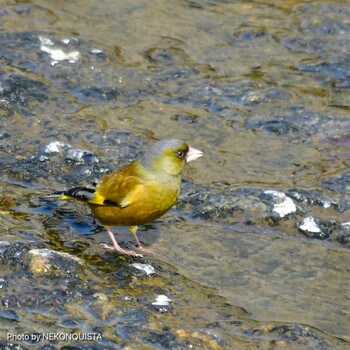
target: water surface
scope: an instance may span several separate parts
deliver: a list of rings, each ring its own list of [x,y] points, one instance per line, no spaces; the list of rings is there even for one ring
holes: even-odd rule
[[[1,339],[6,340],[7,332],[86,331],[98,330],[103,333],[106,346],[141,348],[180,348],[291,349],[350,349],[349,280],[349,182],[349,53],[350,13],[348,1],[132,1],[40,1],[20,2],[9,0],[0,5],[0,85],[1,239],[4,243],[2,257],[2,310],[15,312],[19,319],[7,312],[0,317]],[[39,196],[50,191],[88,182],[135,159],[141,151],[156,140],[168,137],[180,137],[206,153],[204,158],[185,169],[183,193],[176,207],[161,219],[140,229],[140,238],[159,254],[142,262],[155,265],[157,277],[141,277],[130,267],[133,261],[103,252],[97,243],[108,242],[108,236],[83,206],[42,201]],[[38,248],[71,253],[82,259],[84,268],[76,275],[67,273],[67,294],[55,290],[65,276],[36,277],[28,250]],[[282,218],[275,210],[276,199],[264,192],[272,190],[286,195],[296,207]],[[41,301],[43,285],[49,294],[62,296],[36,305],[25,294],[27,284],[34,286]],[[173,301],[172,308],[159,311],[149,307],[157,294],[166,293]],[[314,217],[320,232],[300,230],[301,222],[308,217]],[[126,229],[115,229],[122,243],[132,240]],[[62,310],[56,312],[53,305],[62,300]],[[49,152],[47,146],[56,142],[57,150]],[[75,288],[77,282],[87,287]],[[19,342],[30,348],[34,344]]]

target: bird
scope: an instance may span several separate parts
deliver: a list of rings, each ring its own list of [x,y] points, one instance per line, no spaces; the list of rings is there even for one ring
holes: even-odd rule
[[[95,181],[90,184],[52,193],[51,197],[58,197],[62,199],[76,199],[87,203],[94,215],[106,229],[112,242],[112,246],[103,244],[104,248],[117,251],[121,254],[138,257],[142,257],[142,254],[122,248],[118,243],[112,231],[110,226],[128,226],[136,243],[137,250],[146,254],[151,252],[140,243],[137,234],[138,226],[152,222],[167,212],[176,202],[180,194],[182,179],[181,173],[186,164],[203,156],[202,151],[190,146],[181,139],[165,139],[157,142],[142,154],[142,156],[119,170],[110,173],[103,176],[100,181]]]

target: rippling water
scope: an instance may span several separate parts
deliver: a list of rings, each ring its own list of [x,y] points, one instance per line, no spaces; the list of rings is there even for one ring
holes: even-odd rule
[[[114,324],[106,315],[119,307],[125,310],[124,298],[106,305],[99,298],[92,308],[80,300],[78,309],[66,299],[66,311],[59,315],[32,305],[23,295],[27,284],[48,283],[48,291],[56,290],[51,281],[32,282],[28,274],[31,266],[25,254],[27,246],[3,253],[1,278],[5,283],[1,295],[4,313],[10,309],[21,316],[13,322],[9,313],[0,314],[1,338],[6,339],[6,331],[31,332],[76,328],[65,319],[74,318],[77,330],[86,331],[94,322],[120,347],[129,344],[159,348],[186,348],[191,344],[199,348],[276,349],[350,349],[349,287],[350,245],[349,215],[350,147],[349,91],[350,9],[348,1],[98,1],[41,1],[19,2],[7,0],[0,7],[0,181],[2,185],[0,201],[2,242],[23,242],[31,248],[44,247],[78,256],[86,263],[80,282],[88,284],[92,273],[94,282],[91,291],[79,291],[89,296],[118,288],[122,276],[132,275],[128,262],[102,252],[97,247],[98,242],[108,242],[108,236],[93,221],[86,208],[69,204],[59,210],[60,204],[41,202],[41,194],[92,180],[135,159],[146,146],[158,139],[172,136],[181,137],[205,152],[205,156],[186,170],[183,193],[177,206],[167,216],[139,230],[141,239],[160,254],[146,262],[156,266],[157,276],[124,283],[119,294],[131,296],[134,310]],[[175,304],[173,310],[149,312],[146,299],[163,288]],[[283,217],[277,214],[275,200],[266,190],[286,195],[295,207]],[[300,223],[308,217],[313,218],[317,229],[304,231]],[[10,296],[15,297],[17,285],[23,302],[5,304]],[[131,239],[126,229],[119,229],[121,242]],[[149,329],[149,336],[140,339],[141,329]],[[126,330],[135,318],[136,325],[130,332]],[[12,259],[17,251],[20,269]],[[37,330],[28,326],[35,319]],[[164,315],[163,326],[159,322],[160,315]]]

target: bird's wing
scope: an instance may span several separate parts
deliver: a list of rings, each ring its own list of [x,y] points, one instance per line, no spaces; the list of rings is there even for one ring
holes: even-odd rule
[[[105,177],[101,183],[97,187],[93,199],[87,201],[92,204],[105,205],[116,205],[121,207],[125,207],[131,204],[138,197],[138,193],[142,192],[143,184],[143,180],[137,176],[126,176],[122,173],[113,173],[109,176]]]
[[[130,205],[133,201],[137,200],[139,194],[143,193],[143,181],[136,176],[129,176],[125,177],[118,174],[110,174],[115,176],[113,176],[101,181],[100,183],[95,182],[88,185],[73,188],[63,191],[55,192],[45,197],[57,197],[64,199],[74,198],[91,204],[100,205],[114,205],[124,207]]]
[[[138,164],[134,162],[120,170],[106,175],[98,182],[94,182],[86,186],[81,186],[62,191],[55,192],[47,197],[59,197],[63,199],[73,198],[81,200],[90,204],[99,205],[115,205],[121,207],[125,207],[138,200],[144,194],[144,182]]]

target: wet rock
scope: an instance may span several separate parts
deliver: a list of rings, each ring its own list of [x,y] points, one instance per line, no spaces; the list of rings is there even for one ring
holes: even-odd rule
[[[115,329],[115,332],[121,339],[126,340],[132,339],[132,336],[137,333],[147,325],[147,314],[143,310],[136,308],[123,308],[123,315],[118,319],[118,323]]]
[[[323,240],[328,238],[334,229],[335,227],[335,223],[333,222],[319,222],[321,221],[311,216],[304,219],[300,222],[298,226],[299,230],[303,233],[309,238],[314,238]]]
[[[188,348],[201,349],[213,349],[218,350],[225,349],[225,343],[220,338],[217,334],[210,330],[200,331],[187,331],[182,329],[178,329],[175,333],[180,338],[182,343],[184,343],[184,347]]]
[[[77,165],[91,165],[95,163],[99,163],[99,159],[90,151],[81,149],[68,149],[68,150],[65,155],[65,160],[69,166],[74,164]]]
[[[121,298],[122,301],[129,302],[131,302],[135,299],[130,295],[122,295]]]
[[[155,267],[149,264],[141,263],[130,263],[132,264],[123,266],[118,270],[112,273],[112,275],[116,277],[120,282],[124,281],[125,282],[129,281],[133,278],[137,277],[138,278],[146,278],[154,274],[155,274]]]
[[[70,318],[66,319],[63,319],[60,323],[59,321],[58,326],[66,328],[79,329],[81,329],[83,326],[85,322],[85,319],[79,318]]]
[[[318,235],[322,233],[319,223],[319,221],[312,217],[307,217],[299,224],[299,228],[301,231],[309,236],[313,237],[313,235]]]
[[[114,307],[112,302],[106,294],[102,293],[96,293],[92,296],[95,298],[95,303],[94,301],[93,307],[97,315],[101,320],[105,320],[113,309]]]
[[[172,300],[167,296],[163,294],[156,296],[155,301],[151,302],[152,307],[157,311],[162,313],[170,311],[172,308],[171,304]]]
[[[270,197],[273,201],[272,207],[271,209],[273,214],[280,218],[282,218],[296,212],[297,208],[292,199],[284,194],[283,192],[271,190],[266,190],[268,191],[264,191],[264,194]]]
[[[116,88],[112,87],[105,87],[101,88],[95,87],[91,87],[83,89],[82,89],[77,96],[82,100],[85,101],[101,100],[110,101],[116,100],[118,96],[122,95],[121,94]]]
[[[300,21],[301,30],[304,35],[287,35],[281,37],[281,44],[288,48],[292,52],[299,53],[304,53],[310,57],[317,57],[317,59],[307,59],[302,61],[297,67],[301,72],[306,72],[313,76],[313,81],[323,82],[318,85],[323,89],[328,86],[328,88],[333,90],[334,86],[341,88],[347,88],[350,83],[349,67],[350,63],[346,53],[350,49],[350,45],[346,39],[350,31],[346,19],[349,14],[348,8],[342,4],[329,5],[329,4],[320,3],[311,10],[306,4],[296,7],[294,15],[298,17]],[[337,50],[338,47],[342,47],[342,50]]]
[[[281,89],[274,88],[272,89],[265,88],[263,89],[255,89],[254,91],[250,91],[242,97],[241,103],[242,102],[247,106],[252,106],[259,105],[265,103],[271,103],[274,101],[276,101],[288,98],[288,92]]]
[[[269,335],[269,337],[273,337],[274,340],[282,346],[285,347],[285,343],[288,343],[301,346],[306,349],[312,349],[327,350],[329,347],[326,341],[315,332],[307,327],[300,325],[268,325],[247,332],[247,335],[251,335],[253,338],[257,336],[264,336]]]
[[[134,263],[130,265],[134,266],[133,267],[140,271],[143,271],[147,276],[151,275],[155,273],[155,269],[152,265],[148,264]]]
[[[0,8],[0,16],[8,16],[9,14],[10,13],[3,8]]]
[[[12,136],[10,134],[6,133],[0,133],[0,140],[7,139],[5,138],[9,138]]]
[[[43,346],[38,349],[40,350],[55,350],[57,349],[53,346],[55,345],[48,344],[47,344],[43,345]]]
[[[343,173],[338,175],[337,175],[330,179],[321,181],[321,185],[330,190],[341,193],[345,194],[348,193],[350,186],[350,172],[348,171],[347,171]]]
[[[80,54],[79,51],[73,51],[65,52],[62,48],[56,47],[55,46],[54,42],[52,41],[47,37],[43,36],[39,36],[38,38],[40,42],[40,50],[50,55],[51,59],[51,65],[53,66],[57,64],[61,61],[67,61],[70,63],[74,63],[80,58]],[[64,41],[65,44],[67,44],[71,41],[69,39],[68,41]]]
[[[25,5],[19,5],[15,7],[15,10],[18,15],[24,15],[22,14],[29,15],[30,15],[32,11],[32,10],[31,6]]]
[[[145,52],[145,56],[152,62],[166,67],[177,66],[177,67],[190,59],[184,50],[180,48],[170,47],[164,47],[162,48],[152,48]]]
[[[76,342],[78,343],[74,343],[74,345],[66,345],[60,348],[60,350],[113,350],[117,349],[113,346],[111,345],[98,344],[84,343],[80,343]]]
[[[22,242],[18,242],[12,243],[5,241],[0,241],[0,264],[4,264],[5,265],[14,267],[18,266],[20,267],[22,263],[23,258],[27,249],[28,249],[28,245],[26,243]]]
[[[59,299],[61,296],[64,301],[64,293],[60,295],[57,293],[50,291],[46,289],[41,289],[40,291],[36,288],[32,288],[32,286],[28,286],[27,290],[21,290],[6,294],[2,297],[1,301],[2,305],[8,308],[17,308],[28,307],[40,309],[53,307],[51,306],[60,304]]]
[[[298,190],[294,189],[286,192],[286,194],[303,207],[303,211],[307,211],[310,207],[315,205],[326,209],[330,208],[334,209],[339,212],[342,212],[350,208],[350,203],[344,198],[336,199],[326,196],[322,191],[316,190],[318,191],[314,191]]]
[[[349,246],[350,246],[350,222],[346,222],[341,224],[338,226],[337,234],[336,238],[338,242],[344,245]]]
[[[262,191],[253,189],[236,189],[228,187],[222,190],[218,189],[216,190],[212,188],[198,185],[195,186],[184,183],[183,189],[178,206],[189,212],[192,217],[206,220],[221,221],[227,223],[231,223],[236,222],[239,218],[242,220],[249,220],[260,215],[265,216],[267,215],[266,206],[260,198]]]
[[[242,41],[253,40],[263,36],[266,35],[266,31],[262,29],[253,27],[251,28],[243,28],[234,32],[233,36],[237,39]]]
[[[168,330],[165,330],[161,332],[159,331],[151,331],[143,337],[143,340],[147,343],[158,348],[158,347],[164,349],[181,349],[182,347],[175,334]]]
[[[0,319],[2,319],[12,321],[17,321],[21,318],[20,317],[16,311],[12,310],[0,310]]]
[[[279,119],[281,120],[268,120],[252,121],[244,126],[248,129],[261,129],[269,133],[279,135],[286,135],[299,133],[300,131],[299,127],[293,123],[288,120],[284,119]]]
[[[103,50],[98,48],[94,48],[90,50],[90,53],[97,55],[101,56],[100,57],[105,59],[106,57],[106,56]]]
[[[222,190],[218,190],[211,188],[203,188],[199,189],[199,186],[190,186],[184,185],[183,193],[180,197],[180,206],[190,211],[192,217],[229,223],[240,221],[252,223],[272,219],[276,221],[296,213],[298,209],[292,198],[281,191],[246,188],[237,189],[228,187]]]
[[[12,115],[14,110],[15,112],[31,114],[31,106],[34,101],[42,102],[48,99],[48,89],[43,82],[34,80],[18,74],[13,73],[9,74],[4,74],[0,75],[0,82],[1,90],[0,88],[1,106],[8,111],[8,115]]]
[[[304,65],[300,65],[298,68],[299,70],[314,73],[318,73],[324,75],[328,78],[329,82],[334,84],[339,87],[346,87],[350,86],[350,76],[349,71],[350,65],[350,61],[346,60],[347,61],[342,61],[333,63],[327,62],[317,63]]]
[[[72,147],[68,144],[64,142],[60,141],[53,141],[39,148],[38,156],[40,161],[44,161],[48,159],[48,157],[50,157],[59,153],[67,151],[67,150]]]
[[[67,253],[54,251],[49,249],[33,249],[28,252],[29,260],[28,268],[33,274],[40,275],[52,275],[56,276],[63,275],[76,275],[81,269],[84,262],[80,259]]]
[[[4,278],[0,278],[0,290],[4,288],[5,287],[7,283],[5,279]]]
[[[39,146],[36,154],[29,158],[27,156],[21,157],[20,156],[3,158],[0,159],[0,167],[4,162],[3,167],[12,177],[17,178],[19,182],[30,183],[37,179],[42,179],[51,180],[56,179],[56,182],[62,183],[62,187],[67,183],[76,184],[80,181],[88,182],[96,180],[109,171],[108,167],[100,161],[98,157],[90,151],[76,148],[71,148],[68,143],[60,141],[54,141],[48,144]],[[11,153],[17,154],[18,151],[11,144]]]
[[[67,143],[60,141],[53,141],[39,148],[39,156],[45,156],[49,157],[58,153],[60,153],[67,150],[72,147],[72,146]]]
[[[143,90],[138,93],[134,91],[130,94],[130,88],[122,84],[123,78],[122,67],[117,68],[106,59],[106,55],[100,54],[96,54],[96,50],[102,50],[88,43],[76,38],[67,37],[63,39],[44,33],[26,31],[0,35],[0,40],[2,43],[0,50],[0,55],[11,61],[13,66],[23,68],[29,71],[39,73],[45,76],[48,81],[53,83],[63,92],[68,92],[84,102],[89,103],[99,103],[108,101],[115,104],[126,104],[137,101],[141,94],[150,95],[151,89]],[[130,75],[136,74],[130,70],[125,74]]]
[[[178,114],[174,116],[171,119],[179,122],[183,124],[193,124],[197,122],[198,118],[198,116],[190,114]]]
[[[25,347],[18,343],[8,342],[4,340],[0,340],[0,350],[30,350],[26,347]]]

